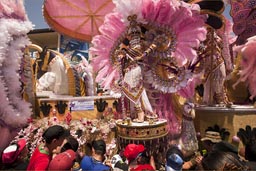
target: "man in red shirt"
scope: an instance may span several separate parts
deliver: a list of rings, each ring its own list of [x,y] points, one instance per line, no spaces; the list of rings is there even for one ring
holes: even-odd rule
[[[139,144],[128,144],[125,148],[123,153],[127,160],[128,160],[129,170],[133,171],[142,170],[156,170],[155,164],[153,156],[150,156],[150,157],[146,155],[146,150],[144,146],[145,145]]]
[[[35,150],[32,155],[30,159],[29,166],[28,164],[27,170],[34,171],[39,171],[47,170],[49,163],[52,157],[53,150],[57,148],[59,146],[61,146],[65,138],[70,135],[70,132],[63,127],[59,125],[55,125],[50,127],[43,133],[42,138],[43,136],[44,143],[40,144]]]

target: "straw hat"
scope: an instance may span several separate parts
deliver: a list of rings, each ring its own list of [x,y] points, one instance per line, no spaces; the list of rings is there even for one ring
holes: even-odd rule
[[[218,142],[222,141],[221,137],[219,132],[211,131],[206,131],[205,136],[206,137],[201,138],[201,141],[205,141],[208,140],[214,143],[218,143]]]

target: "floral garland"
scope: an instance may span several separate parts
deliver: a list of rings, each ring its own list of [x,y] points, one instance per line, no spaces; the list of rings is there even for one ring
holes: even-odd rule
[[[97,139],[102,139],[107,143],[106,152],[106,156],[112,156],[116,149],[116,141],[114,137],[113,138],[108,135],[112,132],[115,127],[115,121],[111,120],[105,121],[107,120],[93,119],[82,118],[79,120],[72,120],[67,119],[61,122],[56,116],[49,118],[45,118],[37,120],[30,119],[28,126],[21,130],[12,142],[14,142],[21,138],[25,138],[27,141],[28,147],[31,155],[37,146],[43,141],[42,136],[43,132],[49,127],[53,125],[60,125],[70,130],[71,135],[77,139],[79,143],[79,147],[78,152],[84,153],[83,147],[88,143],[92,142],[92,140]]]

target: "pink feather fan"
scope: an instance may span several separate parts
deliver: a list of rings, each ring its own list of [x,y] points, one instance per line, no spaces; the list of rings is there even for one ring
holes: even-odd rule
[[[16,17],[14,18],[25,21],[27,18],[25,11],[24,5],[23,4],[23,0],[1,0],[0,3],[0,17],[12,18]]]
[[[241,66],[240,78],[239,79],[233,86],[235,87],[239,82],[246,82],[248,86],[250,93],[251,94],[250,99],[253,99],[256,95],[256,55],[255,57],[256,51],[256,36],[253,36],[248,39],[247,38],[248,42],[243,45],[235,47],[234,50],[238,52],[241,52],[242,57]]]
[[[178,67],[182,67],[190,61],[196,60],[197,56],[195,49],[199,46],[200,41],[203,41],[206,37],[206,30],[204,26],[206,18],[206,15],[200,15],[200,9],[198,5],[194,4],[193,5],[175,0],[135,0],[137,1],[129,0],[114,0],[116,7],[113,12],[105,16],[105,20],[103,25],[100,28],[101,35],[93,36],[92,45],[94,45],[90,48],[90,52],[93,57],[92,60],[92,65],[96,73],[97,73],[96,80],[100,85],[106,89],[110,89],[115,81],[120,79],[117,63],[113,59],[113,53],[121,43],[126,33],[129,23],[127,19],[127,16],[137,14],[137,23],[152,24],[157,28],[164,28],[175,34],[174,47],[170,47],[169,51],[172,51],[170,56],[175,57]],[[185,87],[187,83],[183,83],[177,87],[171,89],[164,87],[164,91],[176,91],[182,87]],[[188,71],[186,74],[187,81],[193,76]],[[161,90],[160,83],[154,87],[158,87]]]
[[[144,60],[143,83],[148,89],[148,96],[152,97],[156,94],[155,102],[149,101],[152,105],[153,110],[157,113],[160,118],[167,118],[171,134],[175,135],[180,133],[180,125],[174,109],[176,106],[169,103],[172,101],[172,94],[177,92],[186,97],[191,97],[194,92],[195,82],[193,74],[186,66],[193,61],[197,61],[197,55],[196,51],[201,41],[205,40],[207,31],[205,27],[206,15],[201,15],[199,5],[194,4],[190,4],[177,0],[113,0],[116,6],[113,12],[105,16],[104,24],[100,28],[101,35],[94,36],[92,42],[92,47],[89,49],[92,56],[92,64],[93,68],[96,73],[96,82],[100,84],[104,89],[110,89],[113,91],[118,91],[115,86],[122,77],[118,60],[114,58],[115,52],[119,50],[121,44],[126,37],[130,24],[126,17],[136,15],[137,17],[136,22],[141,26],[145,26],[146,30],[144,39],[148,47],[151,43],[150,36],[167,35],[171,38],[170,45],[168,45],[164,52],[160,51],[155,51]],[[176,80],[168,82],[159,77],[155,79],[154,75],[155,73],[154,66],[160,66],[167,63],[175,64],[174,68],[183,73],[175,75]],[[154,92],[150,96],[150,91]]]

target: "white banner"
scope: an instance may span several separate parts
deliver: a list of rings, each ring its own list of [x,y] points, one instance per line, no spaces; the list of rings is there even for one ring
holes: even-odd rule
[[[90,110],[94,110],[94,100],[88,100],[84,101],[71,101],[69,105],[70,105],[71,112],[72,111],[77,111]]]

